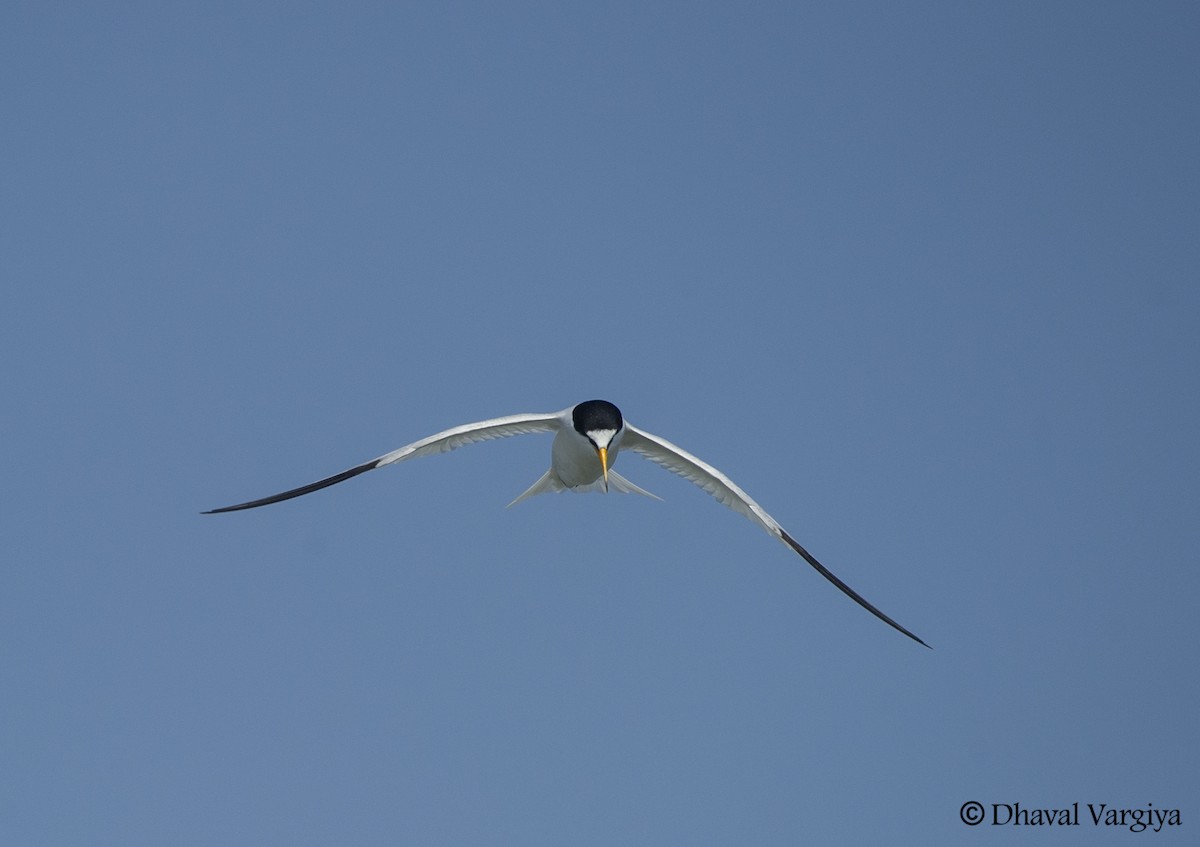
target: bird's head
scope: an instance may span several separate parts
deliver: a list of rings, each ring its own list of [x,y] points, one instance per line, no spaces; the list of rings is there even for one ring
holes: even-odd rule
[[[607,492],[609,457],[610,450],[615,460],[616,449],[624,430],[623,418],[619,409],[612,403],[602,400],[589,400],[574,406],[572,416],[574,429],[588,441],[596,452],[601,464],[605,488]]]

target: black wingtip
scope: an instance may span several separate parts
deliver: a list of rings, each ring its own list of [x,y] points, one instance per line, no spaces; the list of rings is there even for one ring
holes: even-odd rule
[[[378,459],[363,464],[310,484],[286,491],[281,493],[235,505],[227,506],[201,512],[202,515],[224,513],[254,508],[298,497],[330,486],[346,480],[377,467]]]
[[[895,621],[871,604],[825,567],[801,545],[788,535],[785,531],[780,530],[780,537],[822,575],[862,607],[895,629],[928,649],[933,649],[925,641]]]

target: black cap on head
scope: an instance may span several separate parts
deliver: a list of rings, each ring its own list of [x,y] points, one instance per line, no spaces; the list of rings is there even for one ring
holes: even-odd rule
[[[574,429],[581,434],[599,430],[610,430],[619,431],[623,426],[623,420],[620,410],[610,402],[602,400],[591,400],[580,403],[574,407],[572,414]]]

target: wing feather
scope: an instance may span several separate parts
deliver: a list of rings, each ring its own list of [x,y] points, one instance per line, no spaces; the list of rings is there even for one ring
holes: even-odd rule
[[[376,468],[413,458],[446,452],[471,443],[530,433],[555,431],[561,425],[561,413],[547,414],[527,413],[492,419],[463,425],[448,429],[316,482],[266,497],[235,505],[208,510],[202,514],[214,514],[254,508],[290,499],[325,488]]]
[[[797,553],[819,573],[845,594],[869,612],[903,634],[923,645],[929,647],[924,641],[875,607],[830,571],[789,535],[776,520],[727,476],[719,470],[663,438],[636,428],[626,422],[622,449],[630,449],[700,487],[722,504],[747,517]]]

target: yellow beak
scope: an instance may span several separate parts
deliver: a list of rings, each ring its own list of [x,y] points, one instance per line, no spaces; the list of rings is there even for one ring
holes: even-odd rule
[[[608,477],[607,454],[607,448],[602,447],[597,449],[602,466],[605,491],[606,493],[608,489]]]

